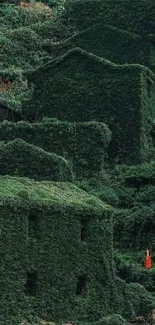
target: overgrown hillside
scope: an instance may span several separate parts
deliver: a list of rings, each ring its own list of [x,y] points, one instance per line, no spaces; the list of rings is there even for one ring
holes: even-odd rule
[[[27,85],[27,80],[24,75],[24,72],[28,70],[34,69],[48,62],[52,59],[52,56],[46,48],[46,44],[48,40],[56,42],[62,37],[67,37],[69,33],[66,26],[62,25],[61,19],[57,21],[58,17],[63,9],[62,5],[52,8],[40,2],[19,2],[19,5],[14,5],[4,1],[5,2],[0,4],[0,60],[0,70],[1,80],[0,87],[1,93],[0,98],[2,102],[7,102],[9,106],[16,109],[21,107],[21,99],[30,95],[31,91]]]
[[[46,1],[42,2],[32,1],[1,1],[0,6],[0,195],[2,229],[8,229],[8,235],[3,236],[1,248],[3,261],[0,272],[2,292],[0,318],[4,325],[18,324],[24,318],[31,323],[35,318],[39,325],[41,319],[54,322],[74,322],[78,324],[109,325],[126,325],[138,316],[142,316],[150,324],[154,324],[151,318],[155,303],[155,114],[155,0],[136,0],[131,5],[131,0],[86,0]],[[151,251],[153,266],[150,270],[144,268],[144,260],[146,248]],[[26,293],[21,290],[26,282]],[[36,281],[38,286],[30,286]],[[27,270],[27,283],[24,270]]]

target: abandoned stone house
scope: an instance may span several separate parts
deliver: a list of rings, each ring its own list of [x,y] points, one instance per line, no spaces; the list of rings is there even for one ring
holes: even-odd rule
[[[109,158],[117,162],[129,164],[136,164],[149,160],[153,153],[153,143],[150,131],[150,120],[154,118],[155,91],[154,84],[154,75],[149,69],[137,64],[117,65],[100,57],[102,53],[90,54],[92,45],[84,50],[73,47],[78,46],[82,47],[82,41],[78,42],[78,35],[63,44],[62,53],[65,48],[72,49],[46,65],[27,75],[29,83],[34,83],[34,91],[31,100],[23,102],[22,111],[23,117],[30,122],[14,123],[0,123],[0,139],[6,143],[0,147],[1,155],[7,159],[0,159],[1,169],[7,174],[19,177],[0,176],[0,221],[1,227],[0,231],[1,259],[0,271],[1,295],[0,318],[2,322],[13,315],[30,313],[47,319],[58,320],[76,320],[89,321],[98,320],[108,313],[116,312],[126,316],[142,310],[150,301],[143,287],[126,284],[115,276],[113,258],[113,238],[112,219],[113,209],[70,183],[61,181],[72,181],[72,175],[67,159],[72,159],[75,174],[81,177],[88,177],[97,176],[103,171],[108,151]],[[0,120],[9,119],[14,120],[15,113],[11,111],[4,105],[0,103]],[[117,31],[109,27],[104,27],[104,31],[120,37],[122,31]],[[82,34],[84,44],[88,36],[88,30]],[[55,173],[48,174],[56,160]],[[40,164],[44,169],[42,173],[43,180],[39,178]],[[17,152],[23,148],[23,161]],[[135,44],[134,37],[128,34],[131,43]],[[44,123],[44,117],[56,120]],[[26,162],[26,155],[32,157],[32,162]],[[61,173],[68,173],[69,177],[60,178]],[[34,168],[36,178],[39,182],[30,179],[34,174]],[[138,50],[143,47],[140,40]],[[9,153],[15,159],[9,160]],[[39,151],[39,146],[46,151]],[[54,153],[61,156],[55,158]],[[38,156],[41,155],[41,163]],[[108,46],[107,52],[111,50]],[[60,182],[49,182],[55,180]]]
[[[113,273],[112,240],[112,209],[74,185],[70,183],[62,183],[36,182],[29,179],[6,176],[0,176],[0,201],[1,211],[0,218],[1,230],[0,234],[1,256],[0,276],[1,288],[1,300],[0,319],[4,319],[13,313],[17,314],[21,311],[27,313],[27,307],[30,313],[35,313],[41,317],[49,317],[54,320],[75,317],[89,318],[94,310],[100,306],[102,312],[109,312],[108,297],[105,290],[112,283]],[[103,289],[100,285],[103,280]]]
[[[78,47],[88,52],[98,56],[115,63],[116,64],[138,64],[143,65],[154,71],[154,61],[155,49],[154,45],[149,37],[144,40],[141,36],[136,34],[110,25],[106,25],[102,23],[99,23],[92,26],[77,33],[71,37],[63,41],[58,44],[47,44],[47,47],[55,57],[57,57],[64,54],[68,51],[76,47]]]
[[[97,320],[110,313],[119,313],[128,317],[134,314],[140,314],[150,310],[151,302],[144,288],[136,284],[128,284],[115,276],[113,257],[113,238],[112,221],[113,209],[96,198],[88,194],[71,183],[43,182],[34,181],[27,178],[18,178],[7,176],[0,176],[0,205],[1,209],[0,218],[0,250],[1,254],[0,277],[1,295],[0,322],[5,322],[10,319],[10,325],[13,315],[27,318],[31,314],[47,320],[59,321],[76,320],[88,321]]]
[[[119,162],[130,164],[135,164],[151,159],[153,152],[153,144],[150,129],[149,119],[153,118],[155,113],[154,108],[155,99],[154,74],[148,69],[142,66],[133,64],[127,65],[117,65],[88,53],[80,49],[73,49],[63,56],[40,68],[36,71],[28,75],[29,83],[33,82],[35,85],[32,99],[23,103],[23,114],[31,121],[35,121],[45,116],[55,118],[62,121],[77,122],[97,121],[106,123],[112,132],[112,139],[109,151],[109,156]]]

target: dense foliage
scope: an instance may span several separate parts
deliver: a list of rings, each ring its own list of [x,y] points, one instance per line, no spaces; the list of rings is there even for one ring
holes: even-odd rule
[[[1,0],[0,7],[0,196],[1,249],[2,261],[0,267],[1,295],[0,321],[6,325],[16,325],[24,319],[45,319],[59,322],[70,321],[80,324],[107,325],[127,325],[133,316],[143,316],[149,319],[155,300],[155,269],[148,270],[144,268],[144,252],[149,247],[154,262],[155,256],[155,118],[155,19],[155,0],[136,0],[131,4],[131,0],[53,0],[35,1]]]

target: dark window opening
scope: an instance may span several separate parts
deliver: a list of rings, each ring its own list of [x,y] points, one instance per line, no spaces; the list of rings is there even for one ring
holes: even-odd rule
[[[36,296],[36,292],[37,278],[37,274],[34,270],[34,272],[27,272],[26,275],[26,279],[25,288],[24,293],[25,291],[25,295],[32,296]]]
[[[29,237],[31,237],[36,238],[37,236],[37,219],[36,215],[32,215],[30,214],[28,218],[28,222],[29,224],[28,226],[29,230],[28,228],[29,233]]]
[[[78,295],[83,296],[85,291],[86,285],[86,276],[84,275],[82,275],[78,277],[76,291],[76,295]]]
[[[86,237],[87,229],[86,219],[82,219],[81,222],[81,241],[84,241]]]
[[[142,176],[142,177],[131,176],[132,177],[127,177],[126,180],[126,184],[129,186],[138,188],[136,189],[139,190],[141,186],[143,186],[151,184],[153,184],[154,186],[155,182],[155,177],[146,177],[146,178]]]

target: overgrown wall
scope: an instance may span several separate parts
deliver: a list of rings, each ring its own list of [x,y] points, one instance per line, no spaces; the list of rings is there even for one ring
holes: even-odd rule
[[[46,151],[56,153],[56,154],[65,158],[69,161],[72,166],[74,174],[77,178],[82,177],[86,177],[101,176],[102,173],[108,158],[107,155],[107,151],[111,138],[111,133],[107,126],[103,123],[92,122],[86,123],[72,123],[56,121],[51,122],[47,119],[42,123],[37,123],[31,124],[24,122],[13,123],[5,121],[0,124],[0,141],[6,143],[17,138],[21,138],[29,143],[40,147]]]
[[[76,47],[78,47],[88,52],[88,53],[92,53],[98,56],[113,62],[117,64],[135,63],[143,65],[151,68],[154,61],[152,53],[153,49],[153,45],[142,38],[140,36],[130,32],[130,33],[124,30],[118,29],[118,28],[100,23],[73,35],[73,36],[58,44],[46,43],[46,47],[51,51],[52,55],[56,56],[64,54],[66,51]]]
[[[142,120],[145,121],[142,114],[154,116],[154,91],[149,98],[142,99],[143,91],[141,80],[142,73],[145,78],[149,77],[154,84],[154,75],[148,70],[138,65],[128,65],[118,66],[109,62],[89,54],[79,49],[75,49],[64,56],[39,69],[34,73],[29,76],[30,82],[34,82],[35,86],[33,96],[31,100],[23,104],[23,114],[27,116],[30,120],[37,120],[44,116],[50,116],[61,120],[76,121],[86,121],[95,120],[107,123],[112,131],[112,138],[111,147],[109,151],[111,156],[121,162],[130,164],[134,164],[140,162],[144,159],[150,159],[151,153],[152,142],[148,139],[148,126],[146,126],[146,133],[144,136],[145,140],[141,143],[141,134],[143,125]],[[147,145],[147,154],[143,157],[142,150]]]
[[[150,144],[152,148],[150,151],[150,157],[152,156],[153,158],[154,154],[154,152],[153,154],[154,148],[153,137],[151,133],[151,131],[152,127],[150,122],[155,119],[155,87],[154,78],[152,79],[148,73],[142,73],[141,76],[141,102],[142,106],[141,131],[141,152],[142,162],[148,161],[147,160]]]
[[[104,0],[106,1],[98,0],[85,0],[85,2],[80,0],[78,1],[69,1],[66,12],[66,19],[69,23],[75,27],[75,30],[81,30],[90,26],[95,23],[100,22],[112,25],[121,28],[125,29],[132,32],[135,32],[144,36],[154,33],[154,29],[155,25],[154,21],[155,7],[154,0],[136,0],[131,4],[131,0]]]
[[[129,168],[122,169],[121,176],[121,180],[122,184],[126,189],[132,193],[132,198],[127,207],[119,207],[118,211],[116,208],[115,214],[114,221],[115,219],[114,228],[115,240],[114,240],[116,247],[121,247],[118,245],[123,245],[126,249],[145,250],[146,247],[149,247],[154,253],[155,245],[154,237],[155,225],[154,217],[155,213],[154,201],[155,193],[155,165],[154,161],[149,164],[144,164],[136,166],[132,166]],[[116,187],[116,193],[118,191]]]
[[[113,312],[122,314],[127,318],[139,312],[146,316],[151,307],[151,300],[144,288],[138,285],[129,285],[114,276],[113,253],[112,219],[113,209],[74,185],[69,183],[43,182],[35,182],[25,178],[18,178],[6,176],[0,176],[0,198],[1,212],[0,216],[1,232],[1,262],[0,269],[1,299],[0,320],[7,325],[11,325],[22,319],[38,316],[43,319],[58,321],[73,321],[77,320],[85,322],[99,320],[104,316]]]
[[[90,320],[97,319],[111,310],[108,293],[113,280],[112,229],[111,217],[112,211],[110,207],[104,205],[98,200],[89,195],[72,184],[56,183],[36,183],[23,178],[0,177],[0,183],[1,193],[0,197],[1,211],[0,219],[1,227],[1,258],[2,262],[0,267],[1,297],[0,319],[7,324],[9,317],[33,315],[46,319],[64,321],[69,319]]]
[[[0,146],[0,175],[8,175],[26,177],[32,178],[38,180],[66,181],[73,181],[73,175],[71,167],[66,159],[55,154],[47,152],[38,147],[31,145],[24,141],[20,139],[16,139]]]

